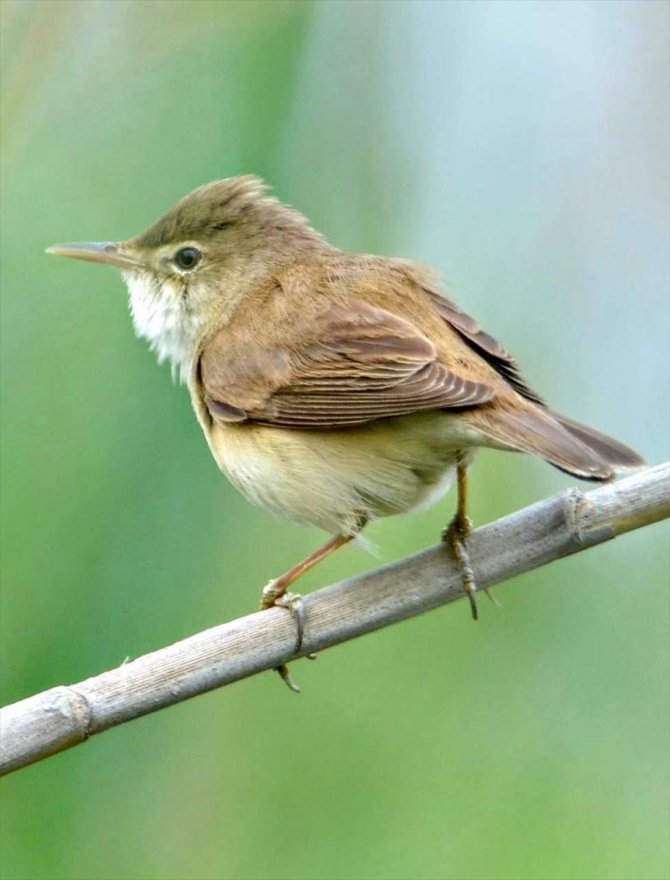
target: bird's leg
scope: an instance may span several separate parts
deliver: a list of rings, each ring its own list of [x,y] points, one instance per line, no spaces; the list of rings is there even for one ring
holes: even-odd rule
[[[302,646],[304,634],[305,615],[304,608],[300,595],[288,592],[289,587],[299,578],[338,549],[345,545],[353,539],[353,535],[338,534],[323,546],[279,577],[269,582],[262,591],[260,610],[264,610],[274,606],[287,608],[296,620],[297,634],[295,653],[299,652]],[[300,692],[299,688],[291,678],[285,663],[276,670],[291,690]]]
[[[448,527],[443,530],[442,538],[459,567],[464,591],[469,600],[473,620],[478,620],[478,610],[475,596],[477,589],[472,566],[467,548],[467,544],[472,531],[472,522],[467,514],[467,465],[464,463],[462,453],[457,456],[457,488],[458,496],[456,513]],[[485,587],[487,597],[496,604],[494,598]]]

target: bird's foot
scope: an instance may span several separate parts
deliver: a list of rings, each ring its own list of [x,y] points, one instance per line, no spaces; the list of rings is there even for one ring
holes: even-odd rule
[[[305,626],[305,610],[302,595],[286,592],[274,601],[274,605],[288,610],[295,621],[296,625],[296,642],[294,652],[297,654],[302,648]]]
[[[304,604],[300,595],[287,592],[280,582],[281,578],[269,582],[262,591],[260,610],[265,610],[272,607],[281,607],[287,609],[296,622],[297,631],[294,652],[298,653],[302,647],[305,627],[305,613]],[[300,693],[301,689],[290,675],[287,664],[283,664],[275,669],[289,689],[295,693]],[[310,659],[315,659],[315,654],[305,655]]]
[[[300,595],[291,593],[284,589],[278,580],[271,580],[262,591],[260,610],[265,610],[272,607],[281,607],[288,610],[296,622],[297,635],[294,652],[298,653],[302,647],[305,625],[305,613],[304,604]]]
[[[473,570],[467,548],[467,543],[472,531],[472,521],[467,517],[457,515],[442,533],[442,539],[459,567],[464,591],[469,601],[473,620],[478,620],[478,609],[475,595],[477,588]]]
[[[456,515],[448,527],[443,530],[442,539],[458,566],[461,576],[464,592],[469,601],[473,620],[478,620],[478,608],[476,598],[477,586],[467,546],[473,528],[471,519],[466,516]],[[484,588],[487,597],[496,605],[500,607],[498,602],[488,589]]]

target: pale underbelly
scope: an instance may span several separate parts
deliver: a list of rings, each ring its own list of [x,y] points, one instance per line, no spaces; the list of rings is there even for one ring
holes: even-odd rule
[[[218,464],[233,484],[252,502],[278,515],[334,533],[356,534],[364,521],[406,512],[435,502],[447,492],[454,478],[457,451],[470,449],[467,455],[470,459],[481,439],[452,416],[434,412],[382,421],[347,431],[297,431],[260,426],[215,424],[208,433],[208,442]]]

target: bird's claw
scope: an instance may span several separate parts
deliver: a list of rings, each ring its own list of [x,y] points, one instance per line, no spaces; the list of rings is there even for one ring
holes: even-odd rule
[[[458,516],[442,531],[442,540],[448,547],[460,570],[464,592],[469,601],[473,620],[478,620],[478,608],[476,600],[477,585],[466,544],[472,532],[472,521],[466,516]],[[487,596],[498,608],[500,604],[490,592],[488,588],[483,588]]]
[[[283,664],[275,669],[290,690],[297,694],[301,693],[301,689],[291,676],[287,664]]]
[[[283,594],[284,590],[280,583],[280,579],[273,579],[268,582],[262,591],[260,610],[265,610],[274,606],[276,602]]]
[[[301,595],[286,592],[279,580],[270,580],[263,590],[260,606],[260,610],[265,610],[275,606],[287,609],[295,620],[297,632],[294,653],[298,653],[302,648],[305,626],[305,610]],[[289,689],[295,693],[301,693],[300,688],[290,675],[287,664],[283,664],[275,669]],[[315,655],[310,654],[308,659],[314,659]]]
[[[296,623],[297,635],[294,653],[298,653],[302,648],[305,626],[305,610],[303,601],[301,595],[287,592],[276,598],[273,604],[286,609],[290,612]]]
[[[449,525],[442,530],[442,540],[446,543],[452,544],[455,540],[464,545],[469,539],[473,530],[473,521],[467,516],[456,515]]]
[[[286,608],[296,620],[297,634],[295,653],[299,652],[302,646],[305,626],[305,611],[301,596],[286,591],[279,580],[272,580],[263,588],[260,606],[261,611],[275,606]]]

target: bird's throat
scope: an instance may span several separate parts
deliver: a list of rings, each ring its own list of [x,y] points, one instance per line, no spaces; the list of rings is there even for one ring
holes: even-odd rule
[[[201,321],[189,306],[179,279],[159,278],[151,273],[123,272],[124,277],[129,293],[131,314],[136,334],[148,340],[151,348],[156,354],[159,362],[170,361],[173,378],[183,382],[187,381],[192,361],[201,331]]]

